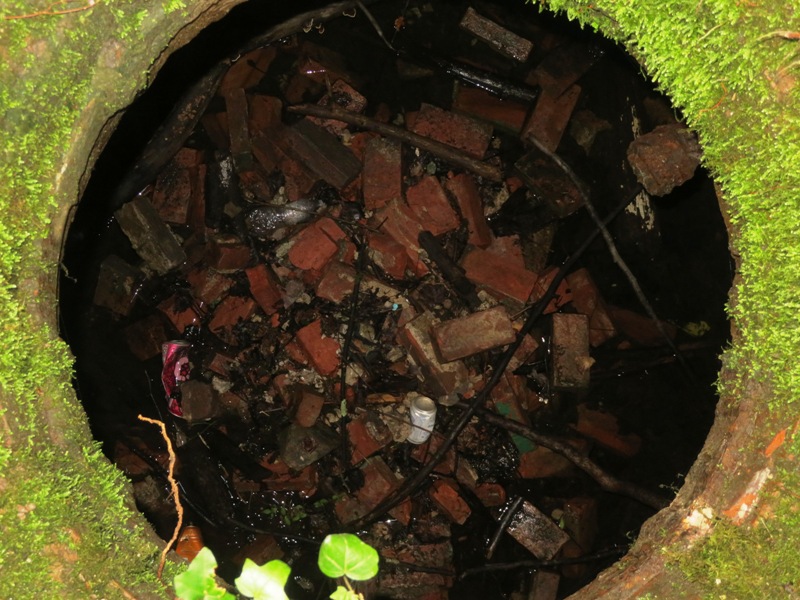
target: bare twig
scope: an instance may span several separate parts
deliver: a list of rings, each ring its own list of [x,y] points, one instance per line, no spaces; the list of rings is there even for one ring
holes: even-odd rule
[[[111,579],[113,580],[108,581],[111,586],[119,590],[120,592],[126,600],[138,600],[136,596],[127,591],[124,587],[115,580]]]
[[[440,142],[392,125],[380,122],[360,114],[351,112],[334,105],[330,107],[326,107],[310,104],[300,104],[286,108],[290,112],[328,119],[336,119],[358,127],[376,132],[384,136],[393,138],[426,151],[456,166],[461,167],[491,181],[503,181],[503,172],[497,167],[471,157],[457,149]]]
[[[500,520],[494,536],[493,537],[486,551],[486,558],[491,559],[502,535],[511,520],[518,510],[524,499],[522,496],[517,496],[515,500],[507,507]]]
[[[626,549],[616,546],[591,554],[573,558],[568,558],[549,560],[533,560],[519,561],[507,563],[492,563],[468,569],[464,571],[459,575],[459,579],[464,579],[475,574],[484,573],[491,571],[503,571],[519,569],[527,569],[536,570],[574,564],[580,564],[617,556],[625,555]]]
[[[30,13],[17,15],[9,15],[3,16],[3,20],[12,20],[27,19],[45,16],[57,16],[85,11],[99,4],[102,0],[87,0],[86,4],[77,7],[57,9],[55,7],[71,4],[71,0],[59,0],[52,3],[46,8],[42,10]]]
[[[169,457],[168,471],[167,475],[176,509],[177,515],[177,522],[172,537],[167,543],[162,552],[159,565],[157,572],[157,578],[161,580],[167,554],[170,548],[178,538],[182,524],[184,511],[181,503],[178,485],[174,477],[174,469],[176,461],[176,457],[171,440],[167,432],[165,424],[161,421],[152,419],[139,414],[137,419],[160,427],[162,437],[165,441]]]

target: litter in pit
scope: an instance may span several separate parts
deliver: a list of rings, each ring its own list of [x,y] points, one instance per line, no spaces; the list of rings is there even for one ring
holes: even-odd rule
[[[80,326],[98,336],[84,352],[77,344],[79,392],[117,465],[132,479],[137,503],[166,538],[175,519],[164,476],[167,457],[158,439],[128,418],[140,411],[169,422],[176,441],[182,501],[229,578],[247,557],[259,563],[281,556],[295,567],[292,597],[314,597],[324,583],[309,561],[314,542],[330,531],[355,528],[382,553],[382,568],[372,594],[395,598],[528,594],[532,598],[560,598],[583,585],[624,551],[628,533],[671,498],[666,487],[690,466],[712,419],[716,353],[728,335],[722,307],[729,283],[724,238],[682,240],[716,199],[698,165],[697,144],[637,73],[585,35],[489,6],[370,5],[395,51],[386,50],[364,13],[352,21],[339,19],[243,55],[223,72],[179,150],[155,169],[145,189],[116,207]],[[602,241],[583,244],[599,232],[586,200],[605,217],[626,206],[607,226],[647,293],[643,307]],[[189,365],[163,389],[164,343],[188,348]],[[436,406],[435,426],[416,438],[410,410],[421,399]],[[701,242],[724,264],[705,268]],[[608,78],[625,83],[626,92],[608,93]]]

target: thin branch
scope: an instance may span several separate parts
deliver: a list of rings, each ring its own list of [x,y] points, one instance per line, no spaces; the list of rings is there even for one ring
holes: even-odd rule
[[[520,569],[538,570],[566,565],[579,564],[601,560],[606,558],[622,556],[626,552],[625,548],[615,547],[604,550],[591,554],[579,557],[549,560],[529,560],[506,563],[492,563],[464,570],[459,576],[460,580],[476,574],[493,571],[504,571]]]
[[[300,104],[287,107],[287,111],[299,114],[310,115],[322,118],[339,120],[358,127],[376,132],[384,136],[393,138],[426,151],[456,166],[461,167],[489,180],[498,182],[503,180],[503,173],[499,168],[474,158],[455,148],[427,137],[421,136],[405,129],[378,121],[357,113],[350,112],[335,105],[328,107],[310,104]]]
[[[18,15],[9,15],[3,16],[3,20],[12,20],[27,19],[45,16],[57,16],[85,11],[99,4],[102,0],[87,0],[86,4],[81,6],[70,8],[56,10],[54,7],[61,5],[66,5],[70,3],[70,0],[60,0],[50,4],[47,8],[36,12]]]
[[[180,497],[178,485],[174,477],[174,469],[176,461],[176,457],[171,440],[167,432],[164,422],[152,419],[139,414],[138,419],[142,421],[156,425],[160,427],[162,437],[165,441],[169,457],[168,471],[167,475],[176,509],[177,515],[177,522],[172,537],[167,543],[162,552],[159,565],[157,572],[157,578],[161,580],[167,554],[170,548],[177,540],[182,526],[184,510],[180,501]]]
[[[490,560],[491,559],[503,533],[506,529],[513,516],[515,515],[523,501],[524,500],[522,496],[517,496],[515,500],[509,505],[499,521],[497,529],[486,551],[486,558]]]

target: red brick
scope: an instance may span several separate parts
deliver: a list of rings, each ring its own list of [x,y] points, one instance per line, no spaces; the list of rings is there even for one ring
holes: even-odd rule
[[[190,170],[192,192],[190,197],[187,218],[187,223],[193,231],[199,233],[199,237],[204,240],[205,236],[206,195],[205,184],[207,172],[207,167],[204,163]]]
[[[198,300],[206,305],[211,305],[220,301],[227,293],[233,284],[232,279],[212,269],[198,267],[193,269],[187,274],[186,278],[191,288],[193,296]]]
[[[355,113],[362,113],[367,104],[367,99],[345,81],[341,79],[336,79],[330,86],[330,94],[325,94],[318,103],[323,106],[329,106],[333,103],[337,107]],[[340,135],[348,126],[345,122],[334,119],[325,119],[314,117],[308,119],[336,135]]]
[[[206,113],[201,119],[201,123],[216,149],[227,151],[230,145],[229,138],[227,120],[227,116],[225,112],[219,112],[217,113]]]
[[[508,236],[503,236],[494,238],[486,250],[501,257],[507,264],[518,269],[527,269],[526,264],[522,249],[522,243],[518,235],[512,235]]]
[[[315,370],[321,375],[328,376],[333,374],[339,366],[339,356],[340,346],[337,340],[323,334],[321,321],[317,319],[299,330],[296,335],[296,339],[308,357]]]
[[[245,171],[251,169],[253,164],[248,123],[248,103],[244,90],[240,88],[230,88],[224,94],[230,140],[230,150],[237,172]]]
[[[431,498],[448,518],[452,521],[459,524],[464,524],[471,514],[469,507],[450,483],[441,479],[434,482],[430,490],[429,494]]]
[[[537,280],[537,276],[524,268],[520,268],[508,263],[502,256],[479,248],[474,248],[465,255],[461,262],[461,266],[465,269],[466,277],[475,284],[497,298],[503,300],[507,299],[523,304],[528,301]]]
[[[416,184],[408,188],[406,192],[406,199],[418,222],[424,224],[424,229],[436,236],[452,231],[458,228],[460,224],[459,218],[451,206],[442,186],[437,177],[430,175],[424,177]]]
[[[364,475],[364,484],[358,491],[356,495],[358,501],[371,510],[399,486],[400,482],[392,470],[379,456],[368,458],[360,469]],[[410,518],[410,502],[406,501],[390,511],[390,514],[407,525]]]
[[[383,421],[372,410],[363,413],[348,423],[347,427],[349,440],[352,447],[352,462],[356,464],[374,454],[393,441],[391,432]]]
[[[201,321],[201,316],[197,311],[192,303],[188,303],[186,298],[174,295],[158,304],[159,310],[169,319],[179,334],[183,334],[188,327],[195,326],[199,326]]]
[[[481,483],[475,487],[473,491],[484,506],[489,507],[495,507],[504,505],[507,499],[507,495],[505,489],[501,485],[494,483]]]
[[[520,454],[520,464],[518,468],[518,472],[522,478],[527,479],[559,477],[566,477],[570,476],[574,473],[575,467],[573,463],[561,455],[554,452],[546,448],[539,446],[534,449]],[[588,452],[589,443],[584,443],[579,450],[582,449]],[[570,440],[570,445],[576,445]]]
[[[279,282],[271,268],[264,264],[260,264],[245,270],[250,286],[250,294],[256,301],[264,312],[268,315],[276,313],[281,305],[283,297]]]
[[[649,318],[629,310],[609,305],[607,309],[609,316],[615,327],[622,334],[636,343],[643,346],[659,346],[666,343],[663,335],[659,330],[655,322]],[[674,339],[677,333],[677,326],[662,321],[661,323],[669,338]]]
[[[346,146],[340,143],[334,135],[305,118],[290,126],[283,129],[276,141],[284,152],[301,163],[322,179],[337,189],[343,188],[361,172],[361,163]]]
[[[572,300],[572,293],[565,277],[558,285],[554,296],[545,309],[544,313],[547,314],[555,312]],[[536,301],[540,300],[545,294],[559,272],[559,267],[553,266],[540,273],[533,290],[531,300]]]
[[[311,389],[302,386],[295,395],[295,405],[294,422],[303,427],[312,427],[316,422],[321,412],[324,402],[324,397]]]
[[[317,181],[319,181],[319,177],[298,161],[288,156],[284,156],[280,161],[279,168],[283,173],[285,178],[284,190],[287,198],[291,201],[295,201],[306,197],[309,192]]]
[[[605,304],[596,285],[588,272],[584,267],[566,276],[566,280],[571,289],[573,306],[582,314],[586,314],[589,319],[589,343],[595,348],[616,335],[616,331]]]
[[[280,99],[276,97],[259,94],[255,94],[248,97],[249,128],[253,137],[260,136],[268,136],[274,129],[283,127],[281,116],[282,110],[282,103]]]
[[[525,62],[528,58],[533,49],[533,43],[501,26],[495,22],[477,13],[472,7],[468,7],[459,24],[460,27],[482,41],[494,50],[507,57],[520,62]]]
[[[461,150],[475,158],[482,159],[486,151],[493,132],[490,125],[481,123],[463,115],[456,114],[423,102],[413,121],[409,126],[414,133],[431,138]]]
[[[427,464],[431,456],[437,453],[443,442],[441,437],[434,434],[425,442],[421,444],[415,445],[411,452],[411,457],[415,460],[422,464]],[[434,467],[434,472],[446,475],[451,475],[456,471],[457,465],[457,457],[455,448],[451,446],[446,452],[444,458]]]
[[[101,263],[93,300],[95,305],[107,308],[116,313],[123,316],[129,315],[134,305],[137,293],[144,277],[144,273],[121,258],[115,255],[110,255]]]
[[[208,325],[210,330],[218,334],[224,330],[228,332],[237,324],[243,321],[249,320],[254,314],[256,309],[256,302],[250,298],[238,296],[228,296],[215,308],[213,316]]]
[[[243,244],[238,237],[218,234],[211,237],[209,241],[208,264],[218,271],[224,273],[229,273],[242,270],[248,266],[252,259],[252,251],[250,246]]]
[[[455,198],[462,214],[467,222],[469,234],[468,243],[480,248],[486,248],[491,244],[494,237],[488,225],[485,215],[483,203],[478,189],[473,177],[467,173],[463,173],[448,178],[445,182],[445,187]]]
[[[594,361],[589,354],[588,331],[588,319],[585,315],[554,313],[552,321],[551,352],[551,385],[557,389],[587,389],[590,379],[590,369]]]
[[[476,312],[464,317],[435,324],[432,329],[435,342],[443,361],[448,362],[469,356],[511,343],[515,340],[516,334],[505,307],[498,306],[487,310]]]
[[[173,160],[162,171],[157,178],[153,189],[152,202],[160,218],[166,222],[183,225],[187,223],[190,200],[192,196],[192,178],[189,168],[177,166]]]
[[[221,81],[219,94],[224,96],[227,91],[238,88],[247,89],[258,84],[274,59],[277,55],[278,50],[277,46],[267,46],[252,51],[239,57],[237,61],[231,66]]]
[[[560,142],[581,93],[581,88],[577,85],[573,85],[557,97],[544,89],[541,94],[534,110],[525,126],[521,136],[523,140],[532,137],[536,139],[547,149],[551,152],[555,152]]]
[[[390,236],[405,248],[409,258],[409,263],[416,276],[422,276],[428,273],[428,268],[419,258],[420,249],[418,241],[419,234],[423,229],[411,210],[405,203],[398,199],[390,201],[386,206],[376,211],[370,222],[373,227]]]
[[[224,377],[228,377],[232,366],[235,365],[235,359],[236,358],[219,353],[214,353],[205,365],[207,369],[215,373]]]
[[[356,272],[354,268],[350,266],[334,260],[329,263],[317,285],[316,292],[318,296],[335,303],[340,303],[349,295],[353,292],[355,284],[355,278]]]
[[[210,384],[197,380],[190,380],[180,384],[181,401],[180,405],[184,417],[189,423],[209,420],[220,415],[222,410],[218,393]]]
[[[490,123],[515,135],[519,134],[527,117],[529,105],[521,102],[500,98],[480,88],[459,85],[457,89],[453,103],[453,109]]]
[[[630,458],[638,454],[641,447],[641,438],[634,433],[620,434],[617,418],[613,414],[588,408],[584,403],[578,406],[578,423],[572,426],[576,431],[593,440],[599,445],[622,456]]]
[[[160,218],[149,200],[143,196],[138,196],[126,203],[114,213],[116,220],[136,252],[148,266],[160,274],[164,274],[186,262],[186,255],[177,238]]]
[[[444,405],[451,405],[458,401],[457,394],[464,394],[470,386],[467,369],[462,362],[456,361],[449,363],[442,363],[437,356],[431,337],[431,328],[434,323],[433,317],[430,313],[426,312],[408,322],[398,333],[398,340],[406,349],[424,376],[424,387]]]
[[[558,96],[564,92],[581,78],[597,60],[600,54],[589,51],[583,42],[576,41],[561,44],[553,50],[539,63],[534,71],[526,79],[527,84],[538,84],[551,95]]]
[[[365,209],[374,210],[382,207],[393,200],[402,198],[402,159],[401,146],[399,142],[380,137],[371,139],[367,144],[363,159],[364,165],[362,175],[362,187]]]
[[[564,527],[570,534],[572,538],[581,548],[585,552],[591,551],[597,534],[597,500],[587,497],[577,497],[569,500],[565,503],[563,508],[564,512],[563,517]]]
[[[157,315],[151,315],[139,321],[137,321],[126,327],[123,331],[124,336],[131,351],[137,359],[143,361],[161,354],[161,348],[163,343],[169,340],[169,336],[167,334],[163,318]]]
[[[532,577],[531,589],[527,600],[556,600],[558,597],[558,589],[560,581],[560,574],[542,570],[537,570]]]
[[[334,221],[328,218],[323,218],[303,228],[295,237],[292,246],[289,251],[288,257],[292,264],[301,269],[316,272],[321,272],[340,250],[337,242],[345,239],[345,234]]]
[[[390,236],[377,232],[367,232],[368,238],[368,251],[371,260],[390,277],[398,280],[404,278],[407,266],[409,265],[409,257],[404,247],[398,242]]]

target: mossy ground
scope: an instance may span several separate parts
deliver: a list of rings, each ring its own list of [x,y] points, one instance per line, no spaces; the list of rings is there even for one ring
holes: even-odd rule
[[[90,438],[82,412],[69,385],[71,362],[66,346],[57,337],[54,318],[58,223],[77,196],[85,160],[94,139],[76,128],[90,106],[104,119],[123,106],[144,83],[148,66],[184,16],[168,21],[164,12],[180,2],[104,0],[70,15],[11,20],[5,17],[33,13],[52,4],[33,0],[10,0],[0,6],[0,120],[4,134],[0,146],[0,424],[0,594],[4,597],[123,597],[117,585],[140,590],[139,597],[163,593],[152,577],[157,552],[122,498],[122,479],[102,458]],[[800,450],[793,417],[800,380],[799,268],[800,102],[796,81],[800,71],[800,44],[790,33],[800,31],[800,12],[792,2],[753,3],[742,0],[599,0],[553,0],[541,6],[564,12],[625,45],[700,134],[707,166],[721,187],[735,236],[733,252],[741,258],[740,280],[729,312],[739,333],[724,358],[727,377],[721,380],[720,395],[733,403],[753,378],[769,389],[770,421],[789,428],[789,440],[774,456],[774,476],[756,526],[737,527],[722,519],[706,541],[673,561],[711,597],[787,597],[800,576],[797,560],[800,485],[793,458]],[[763,431],[764,446],[775,431]],[[51,6],[81,7],[80,1]],[[99,124],[90,123],[96,138]]]

